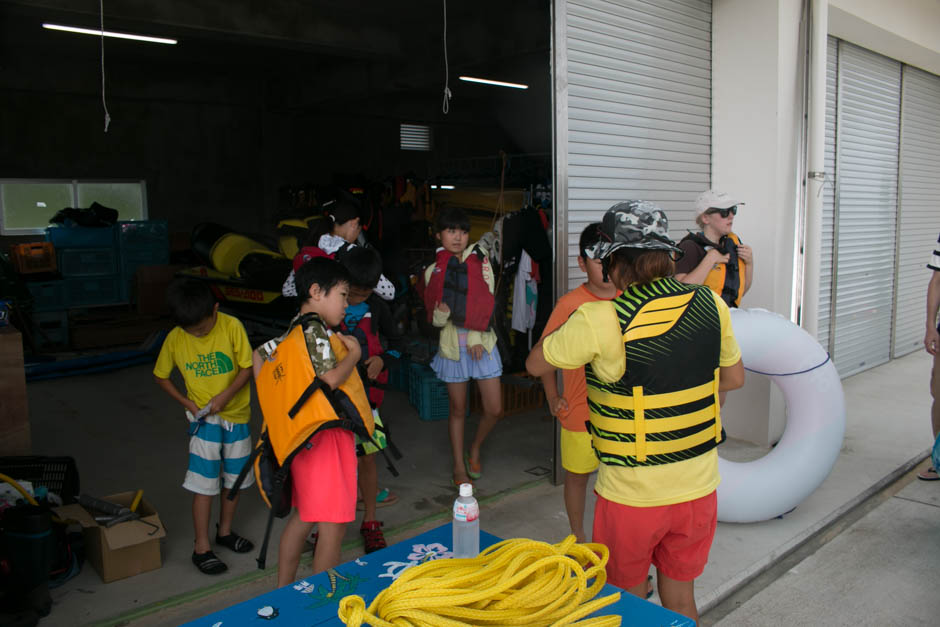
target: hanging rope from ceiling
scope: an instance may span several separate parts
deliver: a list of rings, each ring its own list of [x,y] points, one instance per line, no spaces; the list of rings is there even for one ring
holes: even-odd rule
[[[443,0],[443,15],[444,19],[443,36],[443,45],[445,68],[445,81],[443,101],[442,110],[445,115],[449,113],[449,102],[452,96],[451,90],[449,88],[449,65],[447,51],[447,0]]]
[[[100,24],[100,29],[101,33],[100,37],[101,43],[100,51],[101,69],[101,89],[102,101],[104,112],[104,132],[107,133],[111,119],[107,106],[106,100],[105,81],[104,48],[104,38],[103,5],[103,0],[99,0]]]

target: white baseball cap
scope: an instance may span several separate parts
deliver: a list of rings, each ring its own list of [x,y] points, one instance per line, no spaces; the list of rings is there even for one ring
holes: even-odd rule
[[[725,209],[739,205],[743,205],[746,203],[740,202],[726,193],[718,191],[710,188],[698,196],[695,200],[694,207],[697,214],[701,214],[710,209]]]

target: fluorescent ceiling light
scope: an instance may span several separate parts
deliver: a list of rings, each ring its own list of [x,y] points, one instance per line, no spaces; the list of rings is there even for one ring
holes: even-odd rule
[[[455,189],[455,185],[431,185],[431,189],[437,189],[439,188],[443,190],[451,190]]]
[[[74,33],[125,39],[154,43],[169,44],[177,44],[177,40],[165,38],[155,37],[125,33],[91,29],[69,26],[47,23],[43,23],[42,27],[47,29]]]
[[[461,76],[458,78],[463,81],[505,87],[520,89],[527,89],[528,85],[506,82],[473,77]]]

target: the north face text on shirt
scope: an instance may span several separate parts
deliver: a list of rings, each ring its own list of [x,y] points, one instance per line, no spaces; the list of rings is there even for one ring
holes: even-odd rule
[[[226,355],[220,351],[207,354],[199,354],[197,360],[185,364],[186,371],[192,371],[196,377],[208,377],[227,373],[233,371],[234,367],[233,361]]]

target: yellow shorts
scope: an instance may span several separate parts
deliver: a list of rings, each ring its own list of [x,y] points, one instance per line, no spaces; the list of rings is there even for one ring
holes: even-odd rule
[[[587,432],[570,431],[562,427],[560,438],[562,466],[569,472],[584,474],[588,474],[598,469],[599,461],[591,444],[591,435]]]

